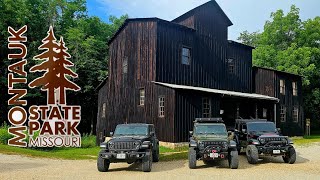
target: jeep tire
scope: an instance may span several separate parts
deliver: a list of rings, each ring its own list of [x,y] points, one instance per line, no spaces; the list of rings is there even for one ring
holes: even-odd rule
[[[109,168],[110,164],[109,160],[102,158],[100,154],[99,155],[97,161],[97,167],[99,172],[107,172]]]
[[[145,172],[150,172],[152,168],[152,158],[153,160],[152,150],[150,150],[146,151],[150,153],[146,153],[145,157],[143,157],[142,162],[142,171]]]
[[[284,157],[283,155],[283,159],[285,163],[287,163],[291,164],[295,163],[296,159],[296,153],[294,148],[292,147],[291,146],[288,150],[288,151]]]
[[[153,154],[153,162],[158,162],[159,160],[159,148],[158,148],[153,152],[152,156]]]
[[[196,151],[193,147],[189,147],[188,159],[189,161],[189,168],[191,169],[195,169],[196,167],[196,159],[197,161],[196,156]]]
[[[248,145],[246,149],[246,153],[247,159],[250,164],[256,164],[258,161],[259,156],[258,152],[258,148],[257,150],[256,146],[252,145]]]
[[[239,164],[238,150],[237,152],[237,150],[233,150],[229,152],[228,160],[229,162],[229,167],[232,169],[237,169]]]

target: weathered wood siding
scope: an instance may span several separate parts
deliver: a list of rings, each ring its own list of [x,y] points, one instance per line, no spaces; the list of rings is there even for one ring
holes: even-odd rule
[[[227,53],[228,55],[227,59],[233,59],[234,69],[234,73],[230,72],[229,73],[229,69],[227,66],[228,76],[227,74],[228,78],[227,80],[228,84],[228,90],[235,91],[250,93],[252,92],[252,48],[241,45],[234,43],[228,43],[228,51]]]
[[[277,126],[282,129],[283,134],[291,136],[296,135],[303,135],[304,129],[303,105],[302,94],[302,80],[300,76],[290,74],[263,68],[254,67],[253,70],[254,86],[253,86],[255,93],[262,94],[279,98],[280,102],[276,105],[277,117]],[[281,123],[280,116],[280,108],[283,104],[286,108],[286,121]],[[293,122],[293,109],[295,105],[299,108],[298,113],[298,122]],[[280,94],[280,79],[285,80],[285,95]],[[293,91],[292,82],[298,82],[298,95],[293,97]]]
[[[215,94],[209,93],[205,93],[197,91],[183,90],[177,90],[176,93],[176,98],[175,121],[174,125],[175,137],[175,142],[187,142],[189,137],[189,131],[193,130],[193,121],[197,118],[203,117],[202,110],[202,98],[209,98],[211,101],[211,117],[219,117],[220,107],[220,96]]]
[[[100,89],[98,93],[98,111],[97,115],[96,134],[96,140],[97,144],[99,144],[104,141],[104,137],[107,136],[107,132],[108,122],[106,118],[106,112],[103,116],[103,106],[104,102],[106,105],[108,104],[108,98],[107,94],[108,90],[108,85],[107,80],[106,82]],[[107,110],[107,108],[106,106],[106,110]]]
[[[157,21],[153,20],[136,21],[130,22],[127,25],[110,44],[109,78],[107,118],[108,124],[107,132],[113,131],[117,124],[126,123],[151,123],[155,124],[157,136],[163,141],[173,141],[173,133],[172,129],[174,120],[174,90],[156,86],[151,82],[155,80],[156,70],[157,23]],[[166,113],[164,118],[158,118],[158,101],[159,96],[165,96],[165,103]],[[145,89],[145,103],[143,107],[139,105],[140,91],[141,87]],[[123,61],[128,58],[128,70],[127,74],[123,74]]]

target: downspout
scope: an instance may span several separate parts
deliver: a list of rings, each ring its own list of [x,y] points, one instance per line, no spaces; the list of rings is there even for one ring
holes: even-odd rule
[[[276,103],[274,103],[274,122],[277,128],[277,116],[276,107]]]

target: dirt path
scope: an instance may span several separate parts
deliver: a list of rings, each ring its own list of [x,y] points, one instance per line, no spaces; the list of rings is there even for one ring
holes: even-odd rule
[[[209,166],[205,165],[200,161],[197,162],[198,169],[189,170],[187,160],[182,161],[164,162],[154,163],[152,172],[148,173],[144,173],[139,170],[139,166],[135,164],[131,165],[125,164],[111,164],[110,168],[110,172],[104,173],[98,172],[96,168],[96,161],[86,160],[58,160],[31,158],[14,155],[8,155],[0,154],[0,179],[60,179],[121,179],[159,179],[163,180],[168,179],[211,179],[215,178],[222,179],[294,179],[320,179],[320,144],[313,144],[312,146],[306,147],[300,147],[296,148],[298,155],[297,162],[292,165],[283,163],[282,158],[266,158],[262,160],[256,165],[249,165],[244,155],[240,155],[240,165],[239,169],[234,170],[227,168],[227,162],[222,161]]]

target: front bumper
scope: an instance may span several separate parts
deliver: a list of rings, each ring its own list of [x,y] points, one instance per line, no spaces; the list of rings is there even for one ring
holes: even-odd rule
[[[100,151],[99,156],[110,161],[111,162],[133,162],[139,160],[140,160],[149,154],[148,152],[140,152],[133,151],[129,152],[101,152]],[[121,158],[117,157],[118,154],[122,154],[122,156]],[[123,156],[124,154],[124,158]]]
[[[290,147],[291,147],[293,146],[288,146],[272,145],[262,145],[260,146],[256,146],[258,150],[259,154],[259,155],[264,156],[264,155],[267,156],[284,156],[288,151]]]
[[[199,153],[200,159],[205,160],[220,160],[218,159],[222,160],[227,158],[228,156],[228,150],[226,149],[220,148],[208,147],[204,149],[199,151]]]

